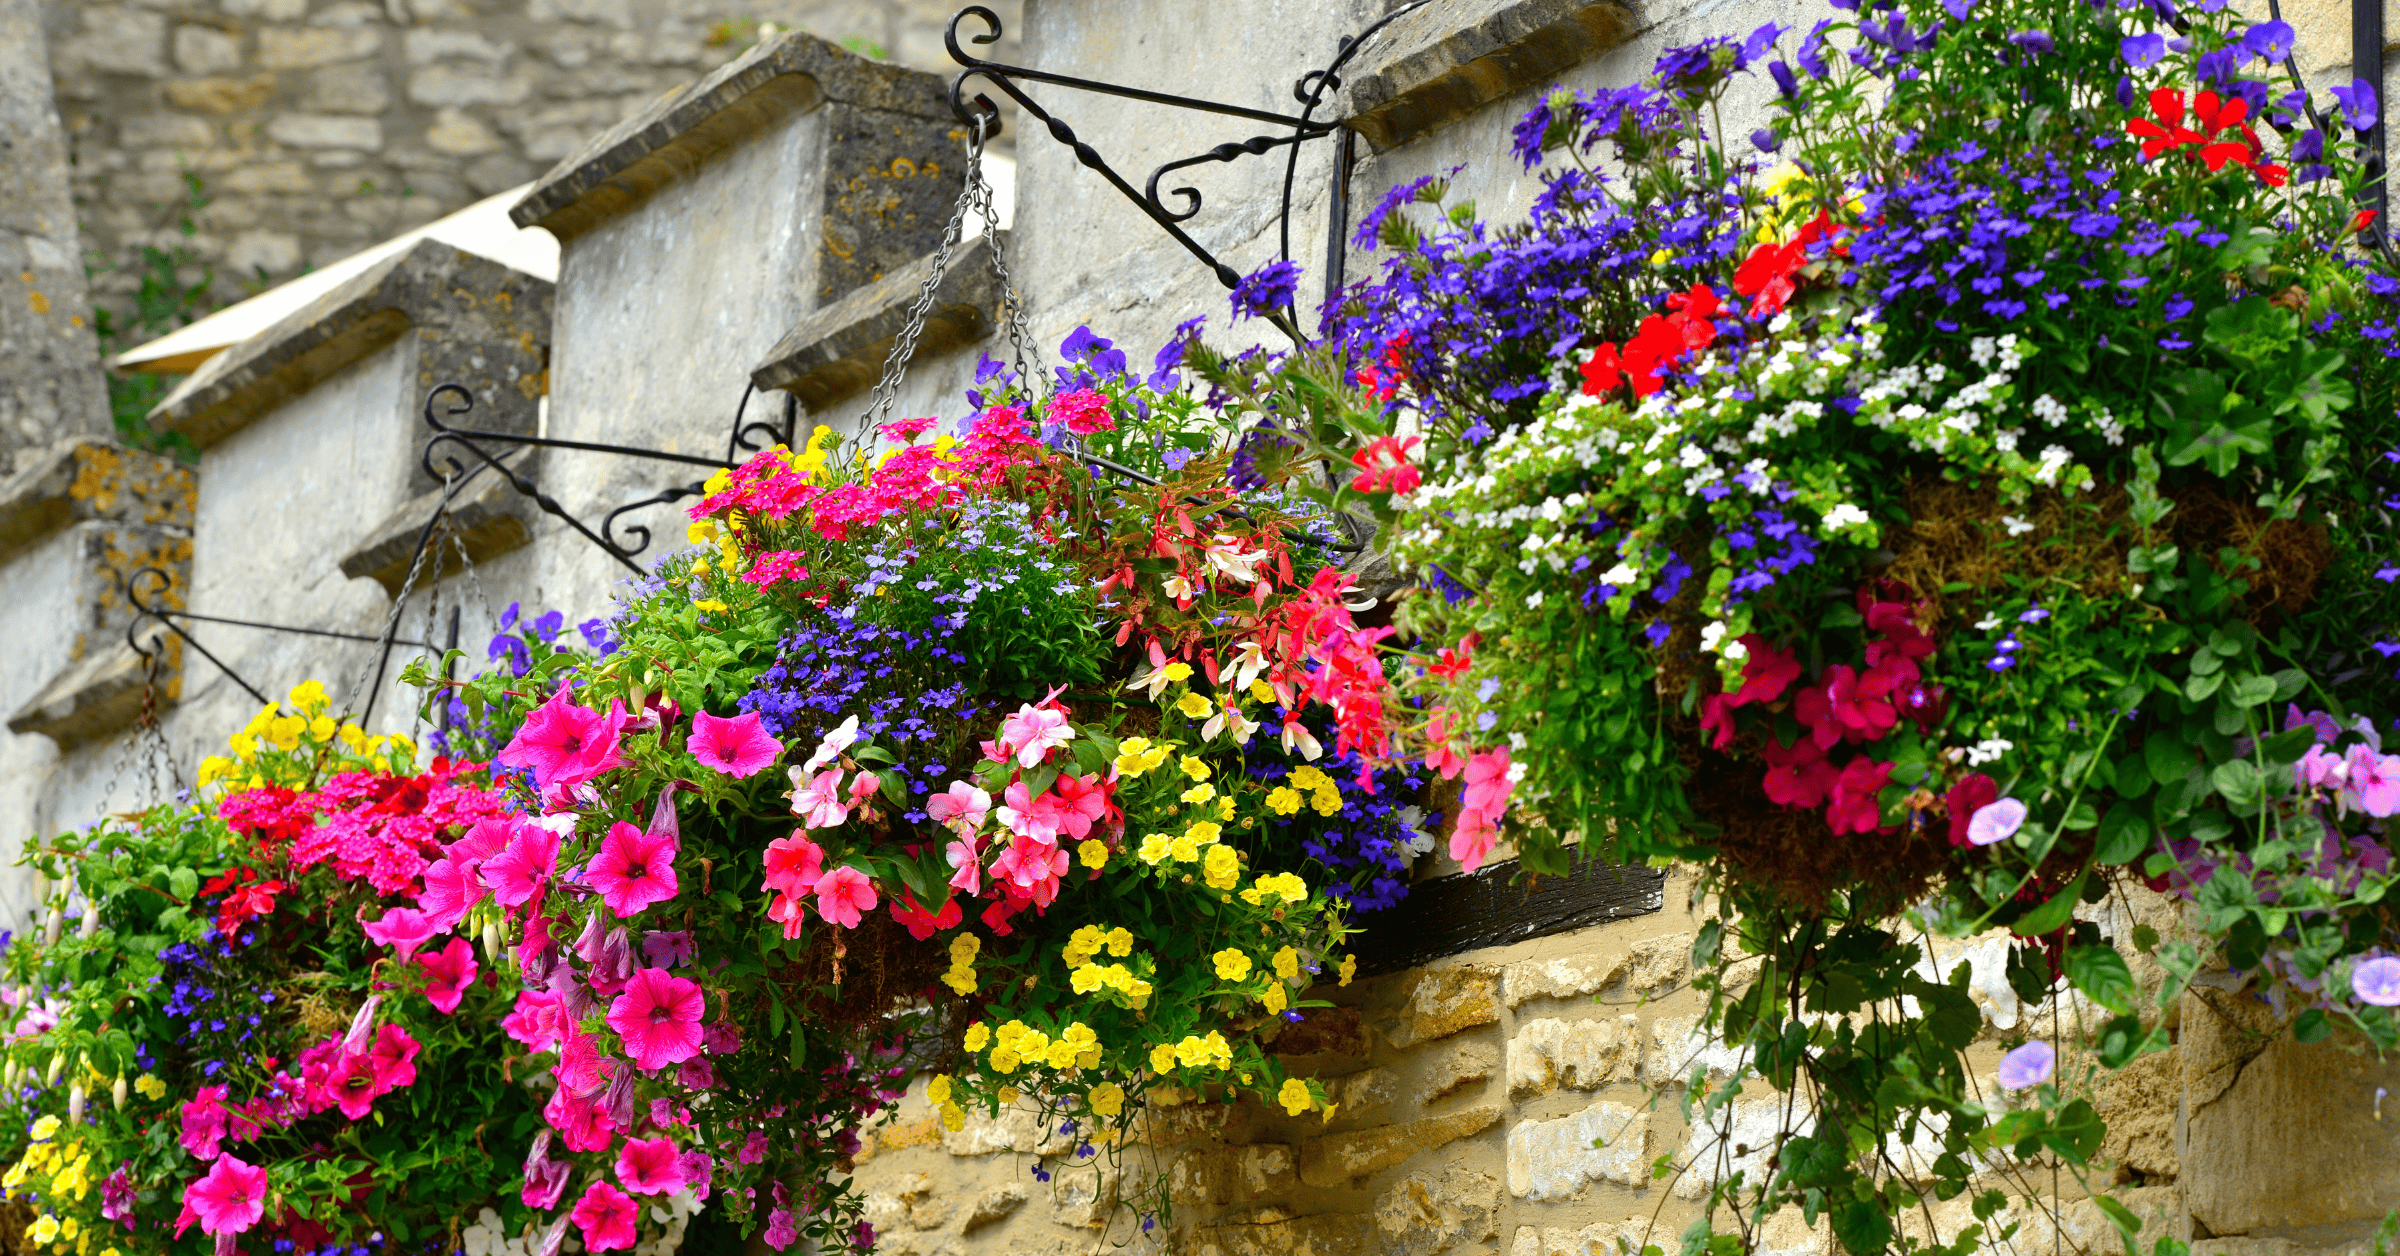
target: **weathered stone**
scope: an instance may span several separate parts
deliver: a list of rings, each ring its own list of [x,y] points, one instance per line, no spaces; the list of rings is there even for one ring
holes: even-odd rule
[[[531,85],[523,79],[502,74],[490,70],[443,64],[438,64],[415,71],[408,78],[407,97],[415,103],[432,106],[458,106],[482,104],[514,105],[523,101],[531,94]]]
[[[2251,1037],[2264,1009],[2242,1008],[2248,996],[2195,989],[2183,1007],[2186,1132],[2178,1181],[2193,1221],[2215,1235],[2239,1235],[2379,1220],[2400,1196],[2400,1160],[2365,1151],[2390,1147],[2400,1085],[2400,1060],[2383,1061],[2333,1041],[2303,1046],[2285,1034],[2261,1040]]]
[[[1420,1172],[1403,1177],[1377,1199],[1372,1215],[1380,1237],[1379,1250],[1391,1256],[1437,1256],[1466,1244],[1497,1238],[1500,1203],[1499,1185],[1491,1176],[1454,1166],[1440,1173]]]
[[[1654,1086],[1686,1085],[1695,1069],[1704,1069],[1709,1085],[1720,1083],[1741,1065],[1745,1053],[1697,1029],[1697,1017],[1661,1017],[1650,1021],[1651,1043],[1640,1068],[1643,1080]]]
[[[1398,1095],[1398,1076],[1389,1069],[1377,1067],[1326,1082],[1329,1099],[1336,1105],[1336,1119],[1348,1120],[1363,1119],[1379,1112]]]
[[[383,146],[382,124],[374,118],[303,114],[284,114],[270,121],[267,128],[268,137],[279,143],[294,147],[311,148],[334,148],[376,151]]]
[[[272,276],[286,274],[297,266],[301,256],[299,238],[291,233],[250,229],[238,234],[226,251],[224,264],[236,274],[247,275],[262,273]]]
[[[1004,1220],[1024,1205],[1028,1197],[1024,1186],[1012,1182],[985,1191],[975,1199],[967,1214],[962,1226],[962,1233],[971,1233],[978,1229]]]
[[[1371,1050],[1362,1013],[1355,1007],[1308,1008],[1299,1022],[1287,1022],[1270,1044],[1274,1052],[1287,1060],[1326,1056],[1364,1062]]]
[[[464,457],[462,471],[476,473],[471,488],[453,497],[440,525],[427,535],[445,490],[434,488],[405,505],[373,529],[339,563],[345,577],[376,579],[396,598],[423,543],[425,554],[420,585],[466,569],[468,563],[480,566],[529,542],[537,508],[499,471],[487,468],[471,457]],[[504,468],[531,483],[538,466],[538,449],[517,449],[498,458]],[[886,1149],[909,1144],[891,1141],[900,1132],[895,1128],[878,1135],[878,1144]],[[925,1141],[932,1141],[931,1122],[927,1120]]]
[[[297,70],[366,58],[381,51],[383,32],[373,29],[345,30],[314,28],[304,29],[270,28],[259,32],[258,61],[262,67],[272,70]]]
[[[1438,1053],[1427,1066],[1419,1088],[1417,1102],[1419,1106],[1429,1105],[1475,1083],[1486,1081],[1499,1069],[1499,1054],[1493,1047],[1481,1044],[1462,1044]]]
[[[159,627],[142,634],[146,650],[161,653],[155,686],[149,661],[121,640],[107,641],[57,676],[7,722],[11,733],[46,735],[66,752],[116,735],[134,726],[146,705],[168,706],[179,696],[182,643]]]
[[[236,192],[306,194],[315,191],[316,186],[302,165],[295,161],[272,161],[243,166],[224,175],[220,181],[223,186]]]
[[[424,134],[427,145],[436,151],[454,155],[476,155],[493,152],[503,146],[503,141],[474,117],[454,108],[443,108]]]
[[[1302,1147],[1300,1179],[1309,1185],[1331,1187],[1397,1165],[1413,1156],[1436,1149],[1489,1128],[1501,1118],[1499,1108],[1486,1106],[1393,1126],[1327,1135],[1311,1139]]]
[[[1289,1190],[1297,1181],[1297,1169],[1291,1146],[1280,1144],[1256,1144],[1238,1147],[1221,1144],[1191,1149],[1176,1158],[1168,1170],[1168,1185],[1177,1206],[1205,1203],[1217,1206],[1252,1203]]]
[[[942,1136],[943,1149],[952,1156],[971,1157],[1007,1152],[1032,1153],[1042,1141],[1045,1132],[1031,1112],[1012,1108],[995,1118],[978,1111],[969,1111],[961,1129],[954,1131],[945,1130]]]
[[[1404,1049],[1422,1042],[1438,1039],[1471,1027],[1497,1022],[1499,1012],[1497,980],[1489,970],[1468,966],[1456,966],[1418,971],[1411,979],[1397,1025],[1386,1033],[1395,1047]]]
[[[1648,939],[1636,943],[1630,948],[1628,986],[1633,992],[1651,997],[1681,985],[1688,977],[1693,936],[1687,933]]]
[[[151,412],[154,424],[186,433],[204,450],[366,354],[404,335],[414,334],[424,381],[460,383],[474,395],[474,426],[487,430],[531,430],[547,348],[551,284],[429,239],[375,266],[268,329],[211,360]],[[420,470],[414,477],[420,491],[434,484]]]
[[[1381,150],[1407,142],[1603,52],[1630,37],[1640,24],[1632,8],[1605,0],[1522,0],[1496,5],[1486,0],[1438,0],[1393,23],[1344,78],[1340,109],[1347,122]]]
[[[56,52],[64,72],[84,67],[94,71],[146,78],[164,78],[168,72],[166,57],[166,19],[163,14],[114,5],[97,5],[81,10],[80,32],[61,41]],[[41,48],[43,42],[36,24],[29,42],[12,45],[19,48]]]
[[[1790,1105],[1781,1097],[1736,1100],[1728,1110],[1721,1110],[1712,1117],[1696,1111],[1684,1146],[1677,1152],[1672,1165],[1681,1171],[1674,1184],[1674,1194],[1686,1200],[1698,1199],[1734,1172],[1743,1172],[1747,1181],[1759,1181],[1786,1134],[1787,1119],[1795,1130],[1807,1128],[1809,1117],[1804,1105]]]
[[[496,153],[476,160],[468,164],[464,172],[468,185],[479,195],[491,195],[529,181],[534,172],[526,162],[504,153]]]
[[[2115,1072],[2101,1072],[2094,1101],[2107,1125],[2107,1135],[2097,1158],[2104,1163],[2112,1162],[2150,1182],[2175,1180],[2181,1172],[2176,1146],[2176,1129],[2182,1074],[2179,1046],[2146,1056]]]
[[[91,329],[81,241],[70,187],[67,153],[45,52],[40,5],[33,0],[0,0],[0,152],[6,172],[0,175],[0,477],[41,458],[54,441],[106,434],[111,427],[98,351]]]
[[[1646,1183],[1649,1163],[1649,1128],[1646,1114],[1624,1104],[1602,1101],[1575,1115],[1551,1121],[1522,1120],[1510,1130],[1507,1142],[1508,1185],[1512,1196],[1543,1202],[1578,1198],[1590,1182],[1606,1181],[1629,1187]]]
[[[233,35],[211,26],[179,25],[173,33],[173,51],[176,62],[183,71],[193,74],[218,74],[238,69],[241,64],[240,44]]]
[[[1596,1222],[1580,1228],[1520,1226],[1516,1231],[1510,1249],[1510,1256],[1623,1256],[1624,1251],[1639,1252],[1646,1246],[1645,1235],[1655,1242],[1658,1237],[1653,1226],[1640,1217],[1616,1222]]]
[[[875,1153],[898,1151],[913,1147],[939,1143],[941,1131],[937,1118],[927,1115],[912,1121],[899,1122],[873,1133],[871,1142]],[[858,1159],[862,1164],[869,1157],[862,1155]]]
[[[119,141],[129,147],[203,149],[216,142],[217,129],[205,120],[177,114],[161,113],[128,116],[118,124]]]
[[[1629,961],[1621,954],[1579,956],[1547,960],[1523,961],[1507,965],[1502,971],[1503,1000],[1511,1010],[1534,997],[1571,998],[1593,994],[1622,980],[1629,971]]]
[[[1630,1080],[1638,1061],[1641,1043],[1637,1017],[1627,1014],[1612,1020],[1565,1021],[1549,1017],[1520,1023],[1508,1046],[1508,1085],[1513,1096],[1539,1093],[1558,1087],[1590,1091],[1614,1080]]]
[[[323,113],[379,114],[391,108],[393,96],[388,76],[378,67],[352,65],[320,68],[309,73],[302,91],[301,104],[307,109]]]
[[[909,1204],[896,1194],[888,1192],[869,1192],[865,1197],[862,1212],[863,1219],[880,1233],[886,1233],[902,1229],[908,1224]]]
[[[244,17],[258,17],[277,22],[296,21],[307,13],[307,0],[221,0],[223,9],[230,15]]]
[[[515,51],[512,45],[494,42],[481,33],[469,29],[411,29],[403,35],[403,54],[410,65],[426,65],[443,59],[464,58],[499,64]]]
[[[276,76],[268,73],[246,77],[208,77],[169,82],[163,91],[170,102],[184,109],[221,115],[247,112],[259,108],[271,97],[277,84]]]
[[[1367,1216],[1350,1214],[1322,1214],[1265,1221],[1224,1223],[1196,1228],[1190,1239],[1192,1256],[1363,1256],[1378,1249],[1375,1227]]]
[[[82,522],[117,522],[189,532],[197,486],[194,472],[169,458],[90,437],[72,437],[43,448],[14,475],[0,482],[0,566],[60,529]]]
[[[916,1229],[922,1231],[939,1229],[948,1224],[955,1210],[954,1202],[943,1196],[932,1196],[911,1200],[908,1211],[908,1222]]]
[[[787,389],[814,412],[873,386],[933,267],[929,255],[855,291],[811,315],[788,332],[750,376],[761,389]],[[1000,299],[990,243],[980,237],[958,246],[937,288],[918,341],[918,353],[931,357],[991,335]]]

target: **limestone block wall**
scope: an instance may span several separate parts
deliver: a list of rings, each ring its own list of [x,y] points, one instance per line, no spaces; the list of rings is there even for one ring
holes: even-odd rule
[[[955,7],[946,0],[191,0],[50,0],[43,8],[87,242],[104,260],[101,300],[123,302],[142,243],[191,246],[218,275],[218,296],[234,300],[262,277],[277,282],[535,177],[591,136],[745,51],[764,24],[814,33],[926,69],[943,62],[940,27]],[[188,241],[175,232],[184,171],[201,177],[209,202]],[[994,6],[1013,20],[1016,0]]]

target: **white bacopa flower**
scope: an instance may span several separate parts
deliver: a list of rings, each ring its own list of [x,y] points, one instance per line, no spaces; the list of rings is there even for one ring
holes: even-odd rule
[[[2013,537],[2035,530],[2035,525],[2019,517],[2008,515],[2004,515],[2002,520],[2009,535]]]
[[[1822,521],[1826,529],[1833,530],[1854,525],[1863,525],[1871,522],[1871,517],[1862,508],[1850,503],[1842,503],[1824,514]]]
[[[1631,584],[1639,577],[1639,572],[1629,563],[1621,562],[1601,575],[1602,583],[1623,587]]]

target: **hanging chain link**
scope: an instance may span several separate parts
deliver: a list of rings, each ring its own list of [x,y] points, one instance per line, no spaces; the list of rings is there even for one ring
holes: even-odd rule
[[[901,383],[962,237],[967,214],[974,212],[983,225],[984,239],[1001,292],[1000,322],[1010,342],[1017,374],[1030,399],[1041,395],[1044,363],[1027,327],[1024,302],[1016,291],[1008,267],[991,185],[983,177],[983,157],[988,115],[980,115],[969,141],[966,181],[932,259],[932,266],[907,314],[860,424],[862,440],[889,418]]]
[[[434,533],[417,550],[403,584],[385,621],[380,637],[387,640],[395,635],[406,604],[424,570],[428,554],[437,552],[440,537],[448,531],[450,501],[456,464],[452,463],[444,471],[442,499],[432,526]],[[342,706],[344,710],[359,710],[359,702],[372,682],[371,678],[382,665],[382,649],[380,644],[375,653],[371,655],[346,693]]]

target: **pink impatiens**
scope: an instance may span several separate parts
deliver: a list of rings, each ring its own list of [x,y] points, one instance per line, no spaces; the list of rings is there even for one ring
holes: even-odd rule
[[[586,869],[586,879],[600,892],[611,913],[621,918],[635,916],[652,904],[673,900],[679,889],[673,862],[679,847],[674,835],[666,833],[646,833],[627,822],[615,822]]]
[[[816,893],[819,913],[827,920],[846,928],[856,928],[865,913],[877,907],[878,899],[872,883],[859,869],[844,866],[829,871],[817,882]]]
[[[705,1000],[700,985],[655,967],[637,971],[608,1009],[607,1024],[619,1035],[637,1067],[649,1072],[691,1058],[699,1052],[702,1037],[701,1022]]]
[[[700,762],[711,769],[738,779],[747,778],[771,765],[783,750],[782,744],[764,730],[759,712],[746,712],[728,720],[702,711],[695,713],[687,747]]]

